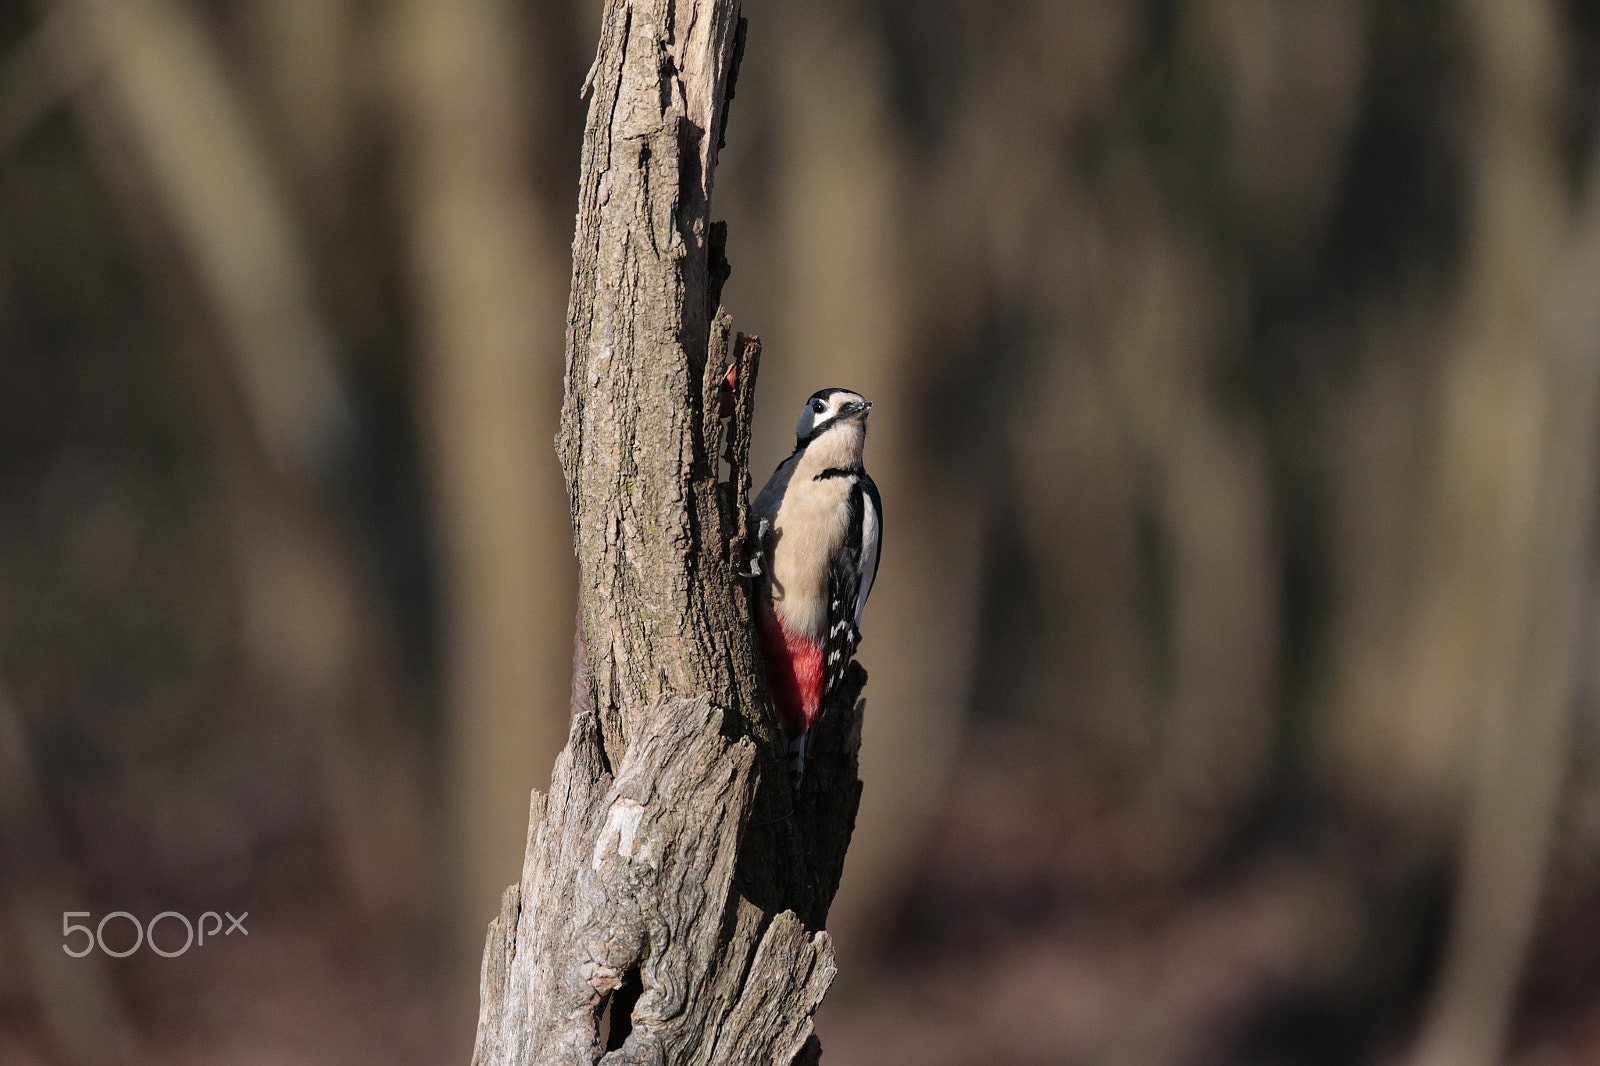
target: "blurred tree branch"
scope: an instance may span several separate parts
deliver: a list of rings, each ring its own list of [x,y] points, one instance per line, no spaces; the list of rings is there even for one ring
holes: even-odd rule
[[[110,7],[71,0],[41,0],[39,7],[58,26],[46,38],[67,68],[93,70],[76,102],[90,151],[157,286],[167,352],[186,366],[214,462],[226,472],[221,500],[237,542],[250,646],[271,672],[292,682],[316,734],[335,824],[351,879],[364,905],[376,909],[417,906],[425,849],[417,845],[423,816],[415,799],[421,763],[413,740],[382,717],[389,701],[355,694],[380,675],[384,624],[348,555],[351,549],[329,500],[349,471],[358,432],[345,392],[335,335],[313,290],[313,263],[272,163],[227,73],[225,58],[190,4],[169,0],[140,0]],[[196,323],[191,285],[199,298],[204,324]],[[218,365],[201,364],[214,350]]]
[[[396,104],[405,131],[410,273],[419,313],[420,401],[440,539],[445,622],[448,759],[463,949],[476,951],[483,921],[516,871],[515,842],[522,840],[528,790],[562,745],[567,727],[559,706],[567,684],[573,579],[558,562],[568,537],[559,471],[547,445],[557,426],[565,248],[548,230],[526,177],[530,146],[549,139],[538,108],[527,106],[519,83],[513,5],[497,0],[444,4],[418,0],[395,8]]]
[[[331,335],[313,300],[310,265],[272,176],[272,168],[250,132],[217,54],[188,6],[169,0],[140,0],[108,5],[56,0],[43,8],[72,20],[89,59],[66,54],[67,67],[86,62],[102,65],[113,100],[144,167],[150,187],[170,219],[211,302],[218,327],[225,338],[248,415],[260,445],[280,475],[294,483],[328,477],[345,457],[353,431]]]
[[[1470,659],[1452,664],[1440,647],[1418,672],[1427,691],[1451,702],[1435,709],[1447,722],[1475,718],[1477,729],[1452,938],[1414,1060],[1419,1066],[1472,1066],[1500,1062],[1542,897],[1561,790],[1567,768],[1568,727],[1579,696],[1586,636],[1591,634],[1597,420],[1600,420],[1600,313],[1592,286],[1600,262],[1600,155],[1588,160],[1586,189],[1569,201],[1564,178],[1557,101],[1562,78],[1559,15],[1554,4],[1478,5],[1467,8],[1480,80],[1480,137],[1475,162],[1473,245],[1463,292],[1459,351],[1446,379],[1438,528],[1457,530],[1436,547],[1430,618],[1436,636]],[[1443,620],[1464,614],[1479,621],[1464,635]],[[1453,666],[1450,678],[1419,672]]]
[[[0,690],[0,916],[8,919],[16,951],[36,989],[35,1002],[55,1051],[74,1066],[130,1066],[141,1061],[126,1010],[120,1002],[104,959],[94,953],[81,959],[65,956],[57,932],[60,912],[89,910],[46,802],[27,731],[6,692]]]
[[[726,269],[721,228],[710,217],[712,181],[742,41],[737,0],[610,0],[586,91],[592,92],[583,150],[568,332],[566,390],[558,447],[570,492],[579,569],[584,666],[575,681],[574,724],[546,795],[534,794],[522,880],[508,891],[485,948],[476,1063],[579,1062],[637,1062],[789,1062],[819,1055],[810,1020],[834,975],[833,948],[822,927],[838,880],[858,801],[859,667],[834,707],[803,794],[790,796],[750,636],[748,607],[737,575],[744,529],[749,433],[758,342],[737,336],[717,304]],[[733,476],[718,479],[724,456]]]

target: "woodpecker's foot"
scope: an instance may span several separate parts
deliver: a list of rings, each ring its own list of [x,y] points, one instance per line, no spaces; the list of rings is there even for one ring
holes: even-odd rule
[[[741,571],[739,576],[753,579],[762,576],[763,572],[764,551],[762,547],[763,541],[759,533],[749,541],[751,546],[747,563],[749,572]]]
[[[740,577],[755,578],[763,575],[764,547],[771,525],[771,519],[764,515],[757,516],[755,531],[751,533],[747,542],[750,546],[748,562],[748,572],[740,572]]]

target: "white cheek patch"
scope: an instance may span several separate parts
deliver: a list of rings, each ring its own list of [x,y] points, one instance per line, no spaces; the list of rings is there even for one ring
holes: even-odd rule
[[[816,428],[835,417],[838,412],[831,407],[826,407],[821,411],[815,411],[809,403],[803,409],[799,420],[796,426],[796,439],[804,438],[811,434]]]

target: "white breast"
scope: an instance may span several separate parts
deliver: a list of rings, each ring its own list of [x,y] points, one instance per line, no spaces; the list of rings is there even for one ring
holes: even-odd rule
[[[795,477],[778,511],[768,540],[773,604],[787,629],[820,641],[826,632],[829,564],[843,547],[848,530],[848,494],[851,490],[851,479],[834,477],[821,480]]]

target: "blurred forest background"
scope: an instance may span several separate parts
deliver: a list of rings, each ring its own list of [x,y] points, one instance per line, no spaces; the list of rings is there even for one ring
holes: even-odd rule
[[[887,547],[860,657],[870,674],[860,823],[832,921],[843,970],[818,1023],[829,1063],[1600,1063],[1600,706],[1594,504],[1600,404],[1600,12],[1586,0],[1017,0],[745,0],[750,30],[713,206],[730,223],[728,308],[765,341],[756,451],[758,478],[783,455],[799,402],[817,387],[847,385],[876,401],[868,460],[886,499]],[[42,0],[0,8],[0,1063],[466,1063],[483,932],[520,865],[529,788],[543,785],[566,730],[574,591],[567,513],[553,450],[585,74],[600,21],[595,0]],[[249,911],[248,930],[173,958],[62,954],[61,912]]]

